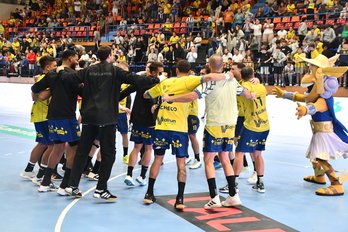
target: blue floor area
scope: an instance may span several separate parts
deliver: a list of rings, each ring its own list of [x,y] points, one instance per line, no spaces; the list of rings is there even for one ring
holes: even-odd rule
[[[147,187],[139,187],[129,188],[123,182],[128,167],[122,162],[122,153],[121,136],[117,133],[117,157],[109,183],[109,190],[119,198],[116,202],[108,202],[92,198],[96,182],[82,178],[80,188],[86,194],[79,200],[69,197],[61,197],[52,192],[46,193],[39,193],[36,185],[29,181],[21,178],[19,175],[27,164],[31,149],[35,146],[33,124],[29,122],[31,105],[30,84],[18,84],[0,83],[0,168],[2,175],[0,181],[0,201],[1,209],[0,232],[45,232],[96,231],[100,232],[117,231],[164,231],[169,232],[188,231],[193,232],[204,231],[197,226],[157,204],[144,205],[142,201]],[[266,192],[263,194],[252,191],[246,180],[250,176],[251,172],[243,174],[239,180],[239,193],[243,206],[259,213],[301,232],[322,231],[330,231],[341,232],[347,231],[348,205],[347,195],[332,197],[324,197],[315,195],[315,190],[321,186],[303,181],[303,176],[312,175],[313,171],[309,160],[305,158],[305,153],[311,137],[311,132],[307,116],[297,121],[295,115],[296,103],[268,96],[267,104],[271,125],[271,129],[267,143],[266,150],[263,154],[265,161],[265,184]],[[163,195],[173,195],[177,194],[176,169],[175,159],[168,151],[155,184],[155,194],[159,200]],[[205,178],[204,167],[196,170],[187,170],[187,181],[185,193],[204,193],[208,196],[208,186]],[[337,103],[340,107],[337,116],[348,127],[347,111],[348,100],[344,98],[336,98]],[[341,159],[331,162],[339,175],[348,165],[347,160]],[[219,188],[225,185],[226,181],[222,170],[217,170],[217,184]],[[140,175],[140,165],[135,165],[134,176]],[[198,134],[199,142],[202,138],[203,121]],[[199,102],[201,106],[200,113],[204,108],[203,103]],[[228,194],[219,194],[224,198]],[[344,190],[348,191],[347,182]],[[130,150],[134,146],[130,142]],[[246,156],[251,164],[249,155]],[[217,231],[212,228],[208,231]]]

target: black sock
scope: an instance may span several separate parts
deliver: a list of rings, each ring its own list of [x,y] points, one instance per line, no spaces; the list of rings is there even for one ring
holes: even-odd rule
[[[248,166],[248,164],[245,154],[243,157],[243,166],[246,167]]]
[[[128,175],[132,177],[132,173],[134,168],[133,166],[128,166],[127,171],[127,177]]]
[[[51,176],[54,170],[54,169],[47,167],[44,177],[43,182],[42,180],[42,185],[45,186],[49,186],[49,185],[51,182]]]
[[[200,154],[198,153],[199,154],[195,154],[195,159],[198,161],[200,161]]]
[[[228,176],[226,177],[229,187],[229,195],[233,197],[236,194],[235,183],[236,176]]]
[[[215,178],[211,178],[207,180],[209,188],[210,197],[213,198],[217,195],[216,183]]]
[[[47,167],[48,166],[43,166],[41,163],[39,170],[37,174],[37,178],[42,178],[46,171]]]
[[[253,161],[254,171],[256,171],[256,166],[255,161]]]
[[[67,187],[68,187],[69,178],[70,178],[71,169],[67,168],[66,168],[63,179],[60,185],[60,188],[65,189]]]
[[[152,178],[149,178],[149,180],[147,192],[148,194],[153,195],[153,190],[156,179]]]
[[[91,164],[91,161],[93,157],[88,156],[87,159],[84,169],[84,171],[89,171],[89,168]]]
[[[96,160],[93,168],[92,173],[97,174],[99,174],[100,164],[101,162],[97,160]]]
[[[123,147],[123,156],[129,155],[128,154],[128,147]]]
[[[141,172],[140,176],[144,179],[146,178],[146,174],[148,169],[148,166],[146,166],[142,165]]]
[[[230,161],[232,167],[234,164],[234,159],[232,159]]]
[[[185,184],[187,183],[183,182],[178,182],[178,191],[177,198],[183,198],[184,194]]]
[[[25,169],[25,172],[32,172],[34,168],[35,164],[35,163],[28,162],[28,163]]]
[[[57,170],[58,164],[57,164],[54,169],[53,172],[53,174],[59,174]]]
[[[214,161],[220,162],[219,158],[220,157],[216,156],[214,157]]]

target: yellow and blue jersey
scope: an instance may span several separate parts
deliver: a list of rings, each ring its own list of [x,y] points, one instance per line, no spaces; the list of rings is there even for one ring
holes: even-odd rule
[[[31,118],[30,122],[40,122],[47,121],[47,115],[48,111],[49,99],[42,101],[38,98],[37,99],[33,104],[31,112]],[[43,74],[38,77],[37,82],[44,78],[45,74]]]
[[[261,84],[253,84],[249,82],[244,82],[243,85],[244,87],[248,88],[250,92],[252,92],[256,93],[256,99],[254,100],[246,99],[244,100],[245,108],[245,116],[244,127],[249,130],[256,132],[261,132],[266,131],[270,129],[270,125],[268,116],[266,108],[266,101],[267,91],[265,87]]]
[[[123,107],[126,107],[127,99],[127,97],[126,97],[120,101],[119,104],[120,105]],[[125,89],[130,85],[128,84],[122,84],[121,87],[121,91]],[[119,113],[125,113],[125,111],[119,109]]]
[[[160,105],[156,123],[155,130],[164,130],[182,132],[188,133],[188,122],[187,118],[189,114],[189,107],[190,103],[184,103],[176,102],[172,103],[164,102]],[[185,76],[179,78],[173,77],[165,80],[161,82],[152,88],[147,91],[147,93],[151,98],[155,98],[162,95],[167,94],[170,96],[177,96],[192,92],[201,82],[202,78],[201,76]]]
[[[242,96],[237,96],[237,100],[238,114],[239,117],[243,117],[245,116],[244,101],[243,102],[244,97]],[[244,81],[243,80],[239,80],[238,82],[241,86],[242,85]]]

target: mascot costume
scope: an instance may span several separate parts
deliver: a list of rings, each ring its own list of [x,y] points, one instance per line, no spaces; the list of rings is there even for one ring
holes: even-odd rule
[[[331,159],[337,159],[341,157],[348,158],[348,141],[347,130],[337,119],[334,112],[334,100],[332,95],[338,90],[338,83],[337,78],[344,74],[348,69],[348,67],[333,67],[334,63],[338,59],[338,55],[330,59],[321,54],[313,59],[302,58],[305,62],[309,64],[309,72],[305,74],[301,82],[301,87],[307,87],[308,91],[304,94],[300,94],[296,92],[288,92],[276,87],[272,91],[277,97],[296,101],[298,106],[296,114],[298,119],[306,115],[311,115],[312,119],[310,122],[313,134],[306,156],[312,163],[314,171],[314,176],[305,176],[303,180],[318,184],[326,184],[325,173],[331,184],[329,187],[316,190],[316,195],[329,196],[344,195],[344,188],[342,183],[348,179],[348,174],[345,174],[345,169],[339,177],[336,176],[336,172],[328,161]],[[302,105],[298,102],[305,102],[306,105]]]

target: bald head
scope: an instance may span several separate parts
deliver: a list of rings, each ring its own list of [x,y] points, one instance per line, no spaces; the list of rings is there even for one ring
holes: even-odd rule
[[[208,63],[209,61],[209,67],[210,65],[211,72],[221,72],[223,67],[223,60],[221,56],[216,54],[215,54],[210,57]]]

